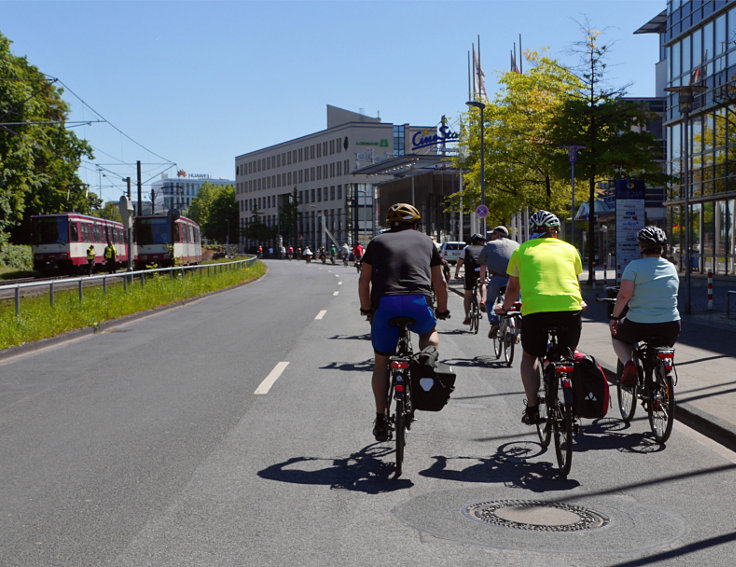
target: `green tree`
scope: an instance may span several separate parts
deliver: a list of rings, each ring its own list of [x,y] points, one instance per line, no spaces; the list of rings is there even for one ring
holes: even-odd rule
[[[122,218],[120,214],[118,204],[111,202],[107,202],[104,207],[95,213],[97,217],[98,216],[102,218],[119,222],[122,222]]]
[[[208,223],[211,212],[212,204],[219,195],[222,186],[216,185],[209,182],[205,182],[201,186],[196,197],[192,201],[187,211],[187,216],[196,222],[202,227]]]
[[[29,219],[31,215],[73,210],[86,213],[90,211],[86,187],[78,177],[77,170],[83,157],[92,158],[91,146],[64,127],[69,108],[61,97],[64,91],[53,86],[54,80],[49,79],[23,57],[15,57],[10,50],[11,42],[0,33],[0,135],[0,235],[13,229],[13,239],[17,242],[30,242]]]
[[[527,207],[561,210],[569,199],[570,189],[564,178],[556,174],[554,154],[559,150],[551,144],[548,135],[549,123],[564,104],[569,95],[579,84],[576,77],[555,61],[536,52],[528,52],[526,56],[532,67],[525,75],[511,72],[503,74],[500,80],[501,88],[492,102],[488,102],[484,111],[484,126],[486,201],[490,212],[489,219],[492,224],[506,222],[522,208]],[[464,150],[465,158],[455,158],[455,165],[465,171],[463,201],[472,205],[480,203],[480,127],[477,110],[473,109],[466,115],[466,122],[461,128],[461,146]],[[457,194],[450,198],[450,208],[457,210],[459,198]]]
[[[235,196],[235,188],[230,184],[222,186],[216,186],[216,190],[210,206],[207,218],[204,224],[200,225],[202,229],[202,234],[208,239],[215,242],[224,243],[228,241],[228,234],[231,243],[238,241],[233,237],[237,234],[238,220],[238,208]]]
[[[254,208],[251,216],[251,220],[247,226],[241,230],[241,234],[247,238],[262,243],[274,239],[278,233],[278,227],[270,227],[263,222],[261,213],[259,212],[257,208]]]
[[[295,243],[297,236],[297,225],[299,210],[298,192],[295,186],[293,192],[280,208],[279,213],[279,221],[280,233],[286,243]]]
[[[608,88],[604,84],[605,58],[609,47],[599,41],[600,32],[593,30],[588,26],[584,29],[585,39],[577,44],[583,60],[581,86],[564,103],[550,123],[549,137],[552,145],[560,146],[570,144],[583,145],[586,149],[579,151],[575,176],[588,181],[589,210],[594,211],[597,183],[611,178],[638,178],[654,184],[664,184],[668,178],[662,170],[661,161],[664,157],[658,142],[652,134],[644,129],[651,116],[639,105],[622,98],[626,88]],[[592,267],[595,261],[595,251],[594,222],[588,222],[588,253],[589,281],[592,281]],[[559,176],[571,169],[565,153],[556,157],[556,169]]]

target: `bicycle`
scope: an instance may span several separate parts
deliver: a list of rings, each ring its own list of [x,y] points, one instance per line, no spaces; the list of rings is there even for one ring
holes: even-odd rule
[[[572,380],[574,369],[574,360],[570,349],[561,347],[558,341],[558,335],[565,328],[554,326],[546,329],[548,336],[548,349],[540,361],[543,373],[538,399],[539,417],[536,424],[537,432],[542,446],[547,448],[554,433],[555,450],[560,476],[566,478],[570,471],[572,459],[573,436],[578,430],[577,418],[574,414]]]
[[[637,368],[637,382],[632,385],[622,385],[621,380],[624,365],[619,360],[617,364],[617,394],[620,412],[625,423],[629,424],[635,413],[637,399],[641,400],[642,406],[647,412],[649,423],[656,442],[661,445],[667,441],[672,431],[675,411],[675,399],[674,386],[677,380],[673,379],[674,369],[674,348],[665,346],[655,346],[663,342],[662,337],[653,336],[645,338],[634,346],[632,358]]]
[[[476,280],[476,282],[473,287],[470,302],[469,314],[470,322],[470,332],[477,334],[479,330],[480,321],[482,318],[482,314],[479,305],[479,293],[480,289],[479,286],[480,282]]]
[[[632,358],[637,370],[637,379],[635,385],[622,385],[623,364],[617,359],[617,396],[619,408],[623,421],[628,425],[633,418],[636,410],[636,400],[641,400],[642,406],[647,412],[649,424],[656,442],[661,445],[665,443],[670,436],[674,422],[676,371],[674,363],[675,348],[667,346],[660,346],[664,341],[662,337],[649,335],[634,345]],[[597,301],[609,303],[611,308],[616,298],[597,298]]]
[[[499,328],[494,338],[494,347],[498,353],[495,358],[499,359],[502,352],[506,366],[511,367],[513,362],[515,346],[517,342],[519,333],[519,322],[521,315],[520,310],[521,302],[515,302],[511,310],[500,316]]]
[[[414,320],[408,317],[394,317],[388,323],[399,328],[399,337],[395,353],[389,359],[390,384],[388,389],[386,406],[388,414],[387,419],[390,440],[395,433],[396,449],[396,471],[395,475],[398,479],[402,472],[402,466],[406,441],[406,431],[410,430],[411,424],[414,419],[414,412],[411,402],[411,389],[410,380],[412,348],[408,326],[414,325]],[[392,401],[396,403],[392,414]]]

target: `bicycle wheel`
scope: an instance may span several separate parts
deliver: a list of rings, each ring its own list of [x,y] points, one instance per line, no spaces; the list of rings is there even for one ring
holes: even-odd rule
[[[479,329],[479,316],[480,312],[476,292],[471,297],[470,308],[469,312],[470,324],[470,331],[475,334],[477,334]]]
[[[503,335],[503,345],[504,359],[508,367],[511,367],[513,360],[516,336],[515,335],[515,329],[512,321],[510,319],[505,327],[506,327]]]
[[[661,363],[656,366],[653,374],[650,386],[650,395],[648,405],[648,415],[651,429],[658,444],[665,444],[671,433],[674,419],[675,405],[674,387],[671,374],[669,374]]]
[[[547,381],[545,380],[540,386],[538,397],[539,419],[536,425],[538,435],[541,443],[544,448],[548,447],[551,437],[552,425],[552,421],[549,416],[550,416],[549,408],[547,402],[550,396],[547,386]]]
[[[623,421],[628,424],[632,419],[636,411],[637,391],[637,385],[625,386],[621,385],[621,380],[623,369],[623,365],[619,360],[617,363],[617,395],[619,408]]]
[[[402,466],[404,454],[405,438],[405,427],[406,429],[404,402],[402,398],[396,398],[395,413],[396,456],[396,470],[395,475],[398,479],[402,472]]]
[[[556,406],[554,416],[554,433],[555,447],[560,476],[566,478],[571,468],[572,452],[573,423],[572,412],[572,404],[565,402],[565,389],[561,386],[557,388],[557,393],[555,399]]]
[[[499,319],[499,327],[496,333],[492,338],[493,346],[493,351],[496,359],[498,359],[502,356],[503,344],[502,338],[505,331],[506,324],[504,319]]]

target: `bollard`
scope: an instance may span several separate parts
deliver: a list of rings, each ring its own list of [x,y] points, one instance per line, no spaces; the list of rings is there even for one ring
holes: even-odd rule
[[[607,264],[604,264],[604,272],[603,283],[604,289],[607,285]]]
[[[708,295],[707,306],[708,312],[713,310],[713,271],[708,271],[707,275],[708,279],[707,290]]]
[[[616,281],[616,285],[619,285],[621,280],[621,265],[617,265]]]
[[[592,283],[592,289],[595,289],[596,287],[596,277],[595,270],[596,266],[594,263],[592,266],[591,276],[592,275],[591,279]]]

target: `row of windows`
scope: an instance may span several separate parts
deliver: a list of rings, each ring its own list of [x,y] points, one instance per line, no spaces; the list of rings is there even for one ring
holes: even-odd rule
[[[690,29],[693,26],[713,15],[732,2],[730,0],[670,0],[668,8],[668,17],[665,41],[667,43],[676,37]]]
[[[343,160],[319,166],[281,173],[240,182],[236,183],[236,188],[237,194],[241,194],[264,190],[268,190],[273,188],[290,187],[298,183],[299,184],[318,181],[331,178],[341,177],[343,173],[347,174],[349,170],[349,160]]]
[[[319,159],[325,156],[332,155],[342,152],[343,145],[347,148],[348,141],[346,136],[346,139],[338,138],[306,146],[296,149],[250,161],[236,166],[236,175],[251,175],[263,171],[287,166],[293,163],[299,163],[310,160]]]
[[[306,204],[325,201],[342,200],[342,185],[333,186],[313,189],[302,190],[298,192],[298,200],[300,204]],[[268,196],[246,199],[240,203],[241,211],[254,210],[254,206],[259,210],[265,210],[277,207],[278,195],[270,195]]]
[[[326,228],[331,231],[340,231],[346,228],[341,209],[329,209],[322,212]],[[298,217],[298,224],[297,228],[299,232],[308,232],[320,226],[319,215],[312,211],[307,213],[300,213]],[[259,220],[268,226],[278,226],[278,215],[265,215]],[[256,221],[246,218],[241,220],[241,227],[246,227]]]
[[[694,84],[715,73],[721,71],[727,67],[736,64],[736,54],[734,50],[736,46],[728,35],[727,30],[736,26],[736,6],[729,11],[725,12],[683,38],[666,48],[667,57],[669,64],[669,76],[673,85],[680,85],[680,77],[683,84]]]

